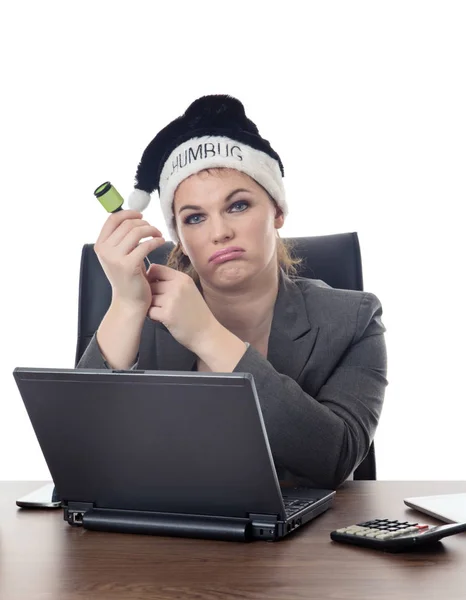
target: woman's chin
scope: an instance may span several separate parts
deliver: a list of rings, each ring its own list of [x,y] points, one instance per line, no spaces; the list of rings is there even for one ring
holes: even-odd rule
[[[251,277],[252,273],[245,262],[240,260],[232,260],[215,266],[209,275],[213,283],[217,285],[228,286],[236,285],[243,282]]]

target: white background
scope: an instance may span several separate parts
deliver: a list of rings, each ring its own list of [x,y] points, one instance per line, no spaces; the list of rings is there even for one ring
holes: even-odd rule
[[[125,198],[132,189],[137,163],[148,142],[199,95],[227,92],[241,99],[249,115],[283,159],[290,212],[282,236],[303,236],[358,231],[362,248],[365,288],[382,300],[389,358],[389,385],[376,441],[379,479],[466,479],[465,408],[464,217],[466,146],[466,3],[449,1],[282,2],[125,2],[16,2],[3,8],[0,20],[1,92],[0,128],[1,264],[0,480],[45,479],[50,477],[11,373],[16,366],[73,367],[77,326],[78,277],[81,246],[95,240],[107,215],[92,195],[95,187],[109,178]],[[145,216],[167,235],[156,196]]]

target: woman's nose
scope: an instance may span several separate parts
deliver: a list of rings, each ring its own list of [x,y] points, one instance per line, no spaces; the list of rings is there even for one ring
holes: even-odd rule
[[[219,218],[211,220],[211,237],[214,242],[220,242],[231,239],[234,235],[232,228],[223,218],[219,217]]]

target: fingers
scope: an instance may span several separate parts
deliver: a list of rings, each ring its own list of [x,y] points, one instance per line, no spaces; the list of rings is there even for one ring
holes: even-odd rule
[[[158,247],[163,245],[165,242],[164,238],[160,237],[156,237],[141,243],[129,253],[130,260],[136,264],[141,263],[147,255]],[[150,272],[153,265],[147,270],[146,277],[148,277]]]
[[[126,253],[136,246],[135,239],[138,242],[145,237],[162,237],[161,231],[147,222],[147,221],[139,219],[127,219],[119,225],[117,229],[106,239],[106,244],[114,247],[118,246],[127,240],[130,241],[126,243],[127,249]],[[148,227],[152,229],[150,231],[146,229],[143,232],[139,230],[144,227]],[[132,248],[128,247],[133,243]]]
[[[161,265],[156,263],[152,263],[147,271],[146,276],[150,286],[152,295],[152,306],[160,306],[160,296],[173,291],[173,280],[181,281],[181,285],[185,285],[190,283],[191,279],[185,274],[165,265]]]
[[[118,254],[125,256],[131,253],[141,242],[144,238],[156,238],[165,242],[158,229],[149,225],[140,225],[132,228],[124,237],[115,248]]]
[[[122,210],[117,212],[110,215],[105,222],[99,235],[96,241],[96,245],[104,243],[110,236],[124,221],[134,219],[141,219],[142,213],[132,210]]]
[[[171,285],[170,282],[166,281],[155,281],[151,283],[150,284],[151,291],[153,295],[159,295],[167,293],[170,289]]]
[[[170,267],[164,265],[153,263],[149,269],[147,273],[148,280],[151,281],[157,280],[160,281],[169,281],[174,279],[178,277],[184,277],[185,274]]]
[[[141,213],[137,211],[127,210],[122,210],[109,216],[103,227],[98,239],[95,244],[95,251],[99,257],[108,262],[119,262],[122,258],[131,257],[128,263],[133,264],[143,261],[147,254],[165,243],[160,230],[141,219]],[[145,238],[153,238],[145,242],[140,241]],[[135,254],[132,253],[137,250]]]
[[[149,283],[153,282],[158,281],[157,272],[158,274],[157,266],[159,266],[155,263],[152,263],[149,267],[146,274]]]
[[[151,306],[148,311],[147,314],[150,319],[154,321],[163,322],[163,318],[162,311],[161,307],[157,306]]]

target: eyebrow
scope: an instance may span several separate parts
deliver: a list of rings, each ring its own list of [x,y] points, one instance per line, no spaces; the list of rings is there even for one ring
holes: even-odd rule
[[[244,188],[239,188],[228,194],[228,195],[225,199],[225,203],[229,201],[234,195],[240,192],[243,192],[252,193],[251,191]],[[179,214],[184,210],[189,209],[198,210],[202,210],[202,207],[195,205],[183,205],[185,206],[181,207],[178,213]]]

